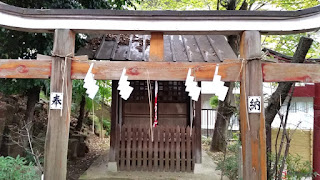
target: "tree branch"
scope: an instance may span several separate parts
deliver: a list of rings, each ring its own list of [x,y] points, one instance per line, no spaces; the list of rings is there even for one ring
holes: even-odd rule
[[[272,123],[275,116],[280,108],[280,102],[283,102],[286,98],[292,86],[293,82],[280,82],[276,90],[271,96],[269,100],[268,105],[265,111],[266,117],[266,122],[269,126]],[[306,55],[311,46],[313,39],[305,37],[301,37],[296,51],[295,52],[294,56],[292,58],[291,63],[303,63]]]

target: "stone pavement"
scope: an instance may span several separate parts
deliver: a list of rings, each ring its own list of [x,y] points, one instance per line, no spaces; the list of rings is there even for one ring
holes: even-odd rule
[[[107,172],[108,160],[108,152],[100,156],[90,167],[79,179],[86,180],[109,180],[113,179],[118,180],[221,180],[221,172],[216,170],[215,171],[216,165],[206,152],[202,151],[202,164],[196,167],[195,173],[188,173],[166,172],[152,172],[138,171],[130,172],[126,171],[120,172]],[[224,177],[223,180],[228,180],[228,178]]]

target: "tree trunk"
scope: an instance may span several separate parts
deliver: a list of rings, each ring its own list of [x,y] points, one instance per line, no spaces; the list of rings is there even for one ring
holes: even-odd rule
[[[81,99],[80,106],[79,114],[77,124],[75,128],[77,131],[80,131],[82,127],[84,117],[85,113],[85,109],[86,99],[84,95],[83,95]]]
[[[268,179],[272,178],[270,173],[271,165],[271,161],[269,157],[270,156],[272,151],[271,150],[272,146],[271,141],[271,125],[275,117],[281,106],[280,104],[282,104],[286,98],[293,84],[293,82],[280,82],[276,90],[271,96],[268,102],[268,106],[265,110],[266,134],[266,138],[267,156],[268,157],[267,161]],[[303,63],[306,55],[311,46],[313,39],[305,37],[301,37],[298,46],[292,59],[291,63]]]
[[[23,127],[28,128],[30,135],[31,137],[32,133],[31,128],[32,128],[32,124],[34,117],[35,106],[36,104],[39,100],[40,88],[39,86],[35,86],[27,91],[26,96],[27,94],[27,105],[25,114],[24,118]],[[24,136],[22,137],[23,139],[23,146],[26,148],[30,147],[29,146],[29,142],[28,137],[26,133],[26,129],[22,129]]]
[[[233,83],[228,82],[224,84],[229,87],[228,93],[226,98],[225,101],[219,101],[219,103],[217,111],[217,116],[214,131],[212,138],[210,149],[210,151],[219,151],[223,152],[225,150],[227,143],[227,132],[230,118],[234,113],[236,108],[231,105],[233,103],[231,103],[233,99],[234,98],[232,93],[233,87]]]
[[[218,106],[217,113],[217,117],[216,119],[214,131],[210,147],[210,151],[219,151],[223,152],[226,147],[227,143],[226,144],[227,138],[227,130],[231,116],[233,115],[236,109],[233,105],[234,103],[234,96],[232,92],[234,86],[234,82],[227,82],[226,81],[225,86],[229,87],[229,89],[226,98],[224,102],[220,101]],[[229,36],[228,37],[228,42],[233,50],[238,57],[239,54],[239,45],[240,39],[238,35],[231,35]]]

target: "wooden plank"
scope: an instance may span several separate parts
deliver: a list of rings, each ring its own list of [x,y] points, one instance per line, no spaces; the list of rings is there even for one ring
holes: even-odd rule
[[[195,102],[195,113],[194,126],[195,132],[193,141],[195,148],[195,153],[194,151],[195,157],[195,163],[201,163],[202,161],[202,154],[201,131],[201,97],[200,95],[198,101]],[[201,88],[201,83],[198,83],[200,86]]]
[[[199,47],[201,53],[203,57],[204,61],[209,62],[220,62],[220,60],[214,50],[210,43],[208,37],[204,35],[195,35],[195,39]]]
[[[194,36],[195,35],[184,35],[183,37],[184,39],[184,43],[187,55],[190,62],[205,62],[205,61],[201,53],[197,42]]]
[[[154,128],[154,146],[153,153],[154,151],[154,156],[153,171],[158,171],[159,169],[158,170],[159,160],[159,127],[155,127],[157,128]]]
[[[161,127],[157,127],[159,128],[160,136],[159,155],[160,155],[159,160],[160,161],[159,166],[159,170],[162,171],[164,170],[164,151],[165,153],[164,148],[164,127],[160,126]]]
[[[172,173],[175,169],[175,146],[176,142],[175,142],[177,138],[177,134],[175,129],[174,126],[170,128],[170,170]]]
[[[188,62],[188,57],[186,53],[186,50],[184,44],[183,37],[180,35],[171,35],[170,37],[173,56],[175,61],[180,62]]]
[[[188,69],[191,68],[198,69],[194,72],[198,81],[211,81],[213,77],[213,69],[215,69],[216,63],[204,63],[182,62],[150,62],[106,61],[72,61],[71,76],[72,79],[84,79],[91,63],[94,63],[93,71],[96,79],[107,80],[119,80],[123,68],[126,67],[128,71],[129,80],[147,80],[148,75],[146,69],[148,69],[150,80],[161,80],[165,81],[170,80],[185,80]],[[264,82],[286,82],[291,81],[311,83],[320,83],[320,64],[302,64],[280,63],[262,63],[263,79]],[[42,79],[48,79],[51,75],[51,60],[26,60],[0,59],[0,78],[19,78]],[[219,63],[219,73],[222,77],[222,81],[228,82],[233,81],[240,81],[239,73],[242,63],[231,60],[227,63]]]
[[[165,129],[165,171],[168,172],[169,170],[169,163],[170,159],[169,154],[170,149],[169,144],[169,135],[170,135],[169,131],[169,127],[166,126]]]
[[[127,45],[117,45],[116,49],[116,53],[114,55],[113,60],[122,61],[126,61],[127,55],[129,52],[129,46]]]
[[[126,169],[127,171],[131,170],[131,150],[132,134],[132,126],[130,125],[128,125],[127,130],[127,139],[126,154]]]
[[[180,150],[181,152],[180,146],[180,142],[181,144],[180,139],[180,128],[181,127],[177,126],[176,131],[176,151],[175,149],[176,153],[176,171],[180,171]]]
[[[137,158],[137,162],[138,160],[137,165],[137,170],[141,170],[142,166],[142,147],[143,135],[141,130],[139,131],[138,132],[138,143]],[[139,128],[141,129],[141,125]]]
[[[153,146],[155,139],[154,128],[153,131],[153,137],[154,135],[153,139],[154,138],[152,142],[151,136],[149,133],[148,140],[148,171],[152,171],[152,166],[154,161],[153,154]]]
[[[147,148],[148,142],[148,136],[149,132],[148,127],[144,126],[142,127],[144,127],[143,130],[143,170],[146,171],[147,171],[148,167],[147,164],[148,158],[147,160],[148,150],[148,146]]]
[[[311,83],[319,83],[320,79],[320,66],[317,64],[307,64],[285,63],[262,63],[263,79],[264,82],[276,82],[293,81]]]
[[[136,157],[137,153],[137,132],[140,130],[136,127],[138,126],[133,126],[132,137],[132,169],[135,170],[136,170],[137,166],[137,155]]]
[[[196,161],[195,158],[195,146],[196,148],[195,144],[195,140],[196,134],[195,128],[191,128],[191,142],[190,140],[191,144],[191,155],[192,153],[191,160],[191,170],[194,170],[195,162]]]
[[[141,35],[133,35],[131,40],[129,44],[129,51],[130,49],[129,53],[130,53],[128,56],[127,60],[136,61],[140,61],[144,60],[143,48],[143,44],[141,47],[140,42],[143,42],[143,36]],[[141,48],[141,50],[138,49]]]
[[[95,79],[108,80],[119,80],[123,69],[125,66],[127,69],[127,75],[129,76],[129,80],[147,80],[148,74],[147,69],[149,72],[150,80],[185,80],[189,68],[197,69],[194,72],[198,81],[208,80],[212,80],[216,63],[196,63],[188,62],[184,63],[180,62],[150,62],[106,61],[72,61],[72,79],[84,79],[91,63],[94,63],[93,72],[95,75]],[[36,61],[30,60],[2,60],[0,62],[0,78],[22,78],[45,79],[50,77],[51,60],[40,60]],[[219,75],[221,75],[223,81],[239,81],[239,74],[241,63],[233,62],[235,63],[219,63]]]
[[[186,129],[185,127],[181,127],[181,171],[184,172],[186,171]]]
[[[192,140],[191,137],[191,131],[189,125],[186,130],[186,146],[187,162],[187,168],[186,168],[188,172],[191,172],[192,171],[191,168],[192,155],[191,152],[192,152],[191,141]]]
[[[101,41],[99,48],[96,53],[95,55],[95,59],[99,59],[110,60],[111,58],[111,54],[112,56],[113,49],[115,45],[116,41],[108,40],[105,39],[105,36]]]
[[[167,62],[171,62],[175,61],[174,57],[173,56],[171,41],[171,37],[168,35],[164,35],[164,60]]]
[[[116,131],[119,133],[116,137],[116,146],[115,150],[116,148],[115,155],[115,160],[117,163],[117,169],[119,169],[120,159],[120,154],[121,146],[120,142],[121,144],[120,137],[120,131],[121,133],[120,127],[118,124],[116,127]],[[109,152],[110,154],[110,149]]]
[[[63,110],[49,110],[47,131],[46,136],[45,146],[44,167],[44,175],[46,180],[62,179],[66,179],[67,169],[67,156],[69,136],[70,119],[72,94],[71,67],[71,59],[56,57],[52,62],[52,71],[51,75],[50,88],[51,92],[63,92]],[[75,48],[75,33],[70,30],[55,30],[53,54],[58,54],[61,56],[73,56]],[[22,73],[24,70],[22,66]]]
[[[126,170],[125,169],[125,159],[126,145],[126,141],[127,137],[126,139],[127,133],[127,126],[125,125],[122,126],[121,135],[121,152],[120,167],[120,171]]]
[[[119,96],[117,91],[118,81],[114,81],[116,80],[112,81],[112,101],[111,108],[113,113],[111,115],[111,124],[110,141],[109,160],[109,162],[115,162],[116,158],[115,157],[116,151],[118,151],[117,147],[116,149],[117,137],[117,133],[118,133],[116,128],[118,124],[118,103],[119,99],[118,96]]]
[[[144,59],[143,57],[144,61],[148,61],[149,60],[150,50],[150,45],[147,45],[147,40],[151,41],[150,40],[151,36],[149,35],[144,35]]]
[[[151,35],[150,46],[149,61],[164,61],[164,44],[163,33],[161,32],[152,32]]]
[[[261,61],[259,59],[255,60],[251,60],[247,62],[244,62],[242,75],[241,78],[241,85],[240,92],[241,90],[240,101],[240,111],[241,131],[241,135],[243,154],[243,179],[254,180],[263,180],[267,178],[266,162],[266,145],[265,124],[263,107],[263,103],[261,103],[261,113],[252,113],[248,114],[247,107],[247,96],[261,96],[261,102],[263,102],[262,79]],[[260,33],[257,31],[246,31],[242,33],[241,39],[240,54],[241,58],[246,59],[260,57],[261,53],[260,40]]]
[[[0,78],[19,78],[40,79],[48,79],[51,75],[51,61],[50,59],[46,60],[21,60],[5,59],[1,59],[0,62]]]
[[[129,80],[147,80],[147,77],[150,77],[150,80],[164,80],[162,81],[171,80],[185,80],[188,69],[191,68],[195,69],[194,73],[198,81],[208,80],[212,80],[216,63],[195,63],[187,62],[189,63],[169,62],[132,62],[110,61],[98,61],[92,62],[74,61],[72,71],[72,79],[83,79],[87,73],[90,63],[94,63],[93,71],[92,71],[95,75],[95,79],[102,79],[119,80],[121,74],[124,67],[126,67]],[[219,75],[221,75],[223,81],[239,81],[239,74],[241,66],[241,63],[233,62],[235,63],[219,63]]]
[[[212,46],[220,60],[220,61],[224,61],[226,59],[237,59],[237,55],[236,55],[227,41],[225,36],[221,35],[208,35],[209,42],[210,42]]]

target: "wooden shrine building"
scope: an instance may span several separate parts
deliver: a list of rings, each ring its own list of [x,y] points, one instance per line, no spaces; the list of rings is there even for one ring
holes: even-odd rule
[[[112,102],[112,124],[116,124],[117,128],[111,134],[111,141],[116,142],[111,148],[114,149],[114,153],[110,153],[110,159],[115,159],[119,170],[138,170],[193,171],[195,163],[201,163],[201,102],[200,98],[197,102],[192,101],[185,90],[185,85],[184,81],[158,81],[157,112],[158,126],[153,128],[153,132],[150,131],[150,120],[152,126],[155,115],[153,98],[150,106],[149,102],[147,81],[131,81],[131,85],[135,89],[128,100],[122,100],[117,90],[117,81],[113,81]],[[150,44],[163,42],[164,50],[164,56],[155,60],[172,63],[181,62],[187,63],[192,62],[206,63],[209,62],[219,63],[226,59],[236,59],[237,57],[229,45],[225,37],[221,35],[164,35],[162,39],[158,40],[152,39],[150,35],[108,35],[104,36],[97,51],[93,54],[95,59],[117,61],[155,61],[154,57],[149,57],[150,49]],[[155,83],[153,80],[150,85],[150,90],[155,98],[154,88]]]
[[[277,12],[273,11],[125,11],[72,9],[64,10],[24,9],[0,3],[0,27],[22,31],[54,33],[54,42],[52,56],[39,56],[37,60],[22,60],[0,59],[0,78],[50,79],[52,93],[63,93],[63,101],[62,110],[50,109],[49,113],[45,147],[44,175],[46,180],[57,179],[66,179],[68,139],[69,135],[72,89],[72,79],[84,79],[91,63],[95,64],[92,70],[95,79],[114,80],[113,88],[112,115],[110,161],[118,165],[120,170],[152,170],[156,169],[180,171],[192,171],[194,165],[201,163],[200,101],[191,102],[184,91],[184,83],[189,67],[197,81],[212,81],[215,69],[219,63],[219,74],[224,82],[241,81],[240,108],[241,134],[243,161],[243,180],[266,180],[266,146],[263,104],[259,113],[249,113],[247,100],[249,96],[260,96],[263,103],[262,82],[281,82],[290,81],[320,83],[320,64],[289,64],[264,62],[261,53],[261,34],[289,34],[312,31],[320,28],[320,6],[300,11]],[[75,33],[126,34],[146,35],[136,41],[132,35],[127,46],[132,47],[132,42],[142,45],[136,54],[131,53],[138,48],[129,48],[122,53],[116,42],[103,42],[96,58],[100,57],[108,61],[84,61],[75,55]],[[153,115],[146,102],[146,81],[159,81],[159,127],[154,128],[153,133],[149,133],[148,127],[142,127],[145,123],[150,124]],[[227,53],[220,57],[221,53],[217,48],[224,43],[210,39],[213,35],[240,35],[240,58],[234,57]],[[126,74],[135,90],[128,101],[120,100],[116,88],[116,81],[120,78],[123,68],[127,69]],[[148,54],[148,43],[140,43],[147,40],[146,36],[150,36],[150,46]],[[320,163],[313,166],[315,170],[320,171]],[[224,47],[221,52],[228,52]],[[149,141],[152,134],[153,140]]]

